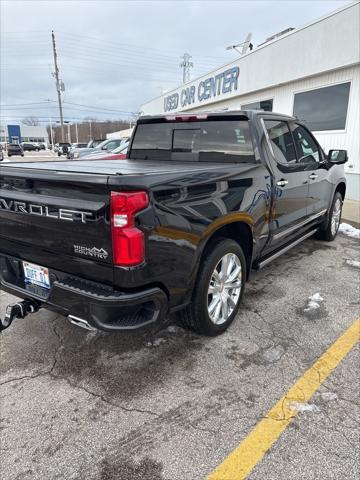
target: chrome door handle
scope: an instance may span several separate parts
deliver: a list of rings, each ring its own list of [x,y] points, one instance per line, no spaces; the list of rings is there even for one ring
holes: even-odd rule
[[[317,178],[319,176],[317,174],[313,173],[309,175],[309,178],[313,180]]]
[[[281,179],[281,180],[277,182],[277,185],[281,187],[283,187],[287,185],[288,183],[288,181],[283,179]]]

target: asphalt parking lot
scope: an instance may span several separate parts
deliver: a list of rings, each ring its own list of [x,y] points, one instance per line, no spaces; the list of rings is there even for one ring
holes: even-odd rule
[[[32,162],[45,161],[53,160],[66,159],[65,156],[58,157],[56,153],[55,153],[50,150],[40,150],[39,152],[33,151],[28,151],[24,152],[24,157],[18,156],[14,156],[8,157],[6,151],[4,153],[4,160],[0,164],[0,165],[8,163]]]
[[[340,234],[332,244],[309,239],[259,272],[254,272],[247,289],[242,309],[235,322],[225,334],[216,338],[203,338],[188,332],[173,324],[163,331],[121,335],[87,332],[68,323],[65,318],[43,310],[26,320],[18,320],[1,335],[0,393],[1,431],[1,451],[0,477],[4,479],[151,480],[192,480],[206,478],[242,442],[273,406],[359,316],[359,241]],[[249,475],[251,480],[359,479],[359,348],[357,344],[321,385],[310,400],[297,406],[298,414]],[[14,298],[0,291],[1,314]],[[316,300],[318,307],[311,308],[309,296]]]

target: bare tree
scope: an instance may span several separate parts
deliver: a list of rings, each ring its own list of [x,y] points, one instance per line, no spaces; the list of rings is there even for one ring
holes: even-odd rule
[[[118,120],[105,120],[101,121],[95,118],[87,118],[78,122],[77,126],[79,142],[83,143],[87,142],[91,139],[106,139],[106,134],[129,128],[129,121],[120,119]],[[54,139],[54,143],[61,141],[60,125],[53,125]],[[74,122],[70,127],[72,141],[75,141],[76,135],[76,128]],[[50,139],[50,128],[48,125],[47,129]]]
[[[39,119],[35,116],[26,116],[28,117],[24,117],[21,122],[22,122],[22,124],[30,126],[39,126],[40,124]]]

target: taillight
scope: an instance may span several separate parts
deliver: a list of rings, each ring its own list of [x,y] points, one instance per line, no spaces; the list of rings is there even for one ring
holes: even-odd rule
[[[111,192],[111,221],[112,237],[113,259],[114,264],[118,266],[132,266],[137,265],[143,262],[145,253],[144,244],[144,235],[142,231],[135,227],[135,214],[148,206],[149,202],[147,193],[143,191],[135,191],[131,192]]]

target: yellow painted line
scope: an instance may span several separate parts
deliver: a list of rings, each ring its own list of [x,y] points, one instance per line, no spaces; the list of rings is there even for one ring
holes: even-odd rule
[[[304,374],[275,405],[267,414],[265,418],[259,422],[249,434],[212,473],[208,476],[208,480],[241,480],[246,478],[275,442],[297,414],[297,405],[308,402],[319,387],[360,339],[360,317],[328,348],[328,349]]]

